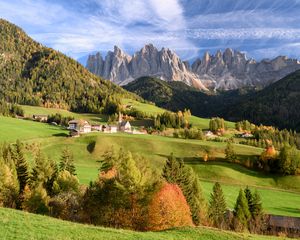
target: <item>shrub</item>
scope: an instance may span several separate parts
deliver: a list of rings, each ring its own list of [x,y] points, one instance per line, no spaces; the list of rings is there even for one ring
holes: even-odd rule
[[[178,185],[166,183],[164,183],[159,191],[154,195],[149,207],[148,226],[148,230],[157,231],[171,228],[175,227],[188,226],[193,226],[190,209],[182,192]]]

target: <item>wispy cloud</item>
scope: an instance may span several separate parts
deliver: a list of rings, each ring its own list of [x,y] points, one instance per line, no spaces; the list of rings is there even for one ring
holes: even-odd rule
[[[152,43],[159,47],[169,47],[186,59],[194,58],[206,49],[214,51],[218,48],[234,47],[246,51],[251,55],[259,58],[277,50],[277,54],[296,55],[290,50],[300,43],[300,14],[300,0],[238,0],[125,0],[31,0],[0,0],[0,16],[20,26],[36,40],[76,58],[96,50],[105,51],[112,49],[113,45],[117,45],[131,52],[137,50],[147,43]]]

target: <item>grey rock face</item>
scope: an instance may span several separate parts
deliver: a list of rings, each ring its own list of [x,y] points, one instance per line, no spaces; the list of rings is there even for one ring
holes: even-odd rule
[[[86,66],[91,72],[110,80],[120,85],[124,85],[142,76],[148,76],[157,77],[167,81],[181,81],[187,84],[203,90],[211,89],[230,90],[250,86],[259,86],[264,87],[299,69],[300,69],[300,62],[294,59],[290,59],[286,57],[280,56],[272,60],[264,60],[257,62],[252,59],[247,59],[246,54],[230,49],[226,49],[223,53],[219,51],[214,55],[210,55],[207,51],[204,55],[202,59],[198,59],[191,65],[187,62],[182,61],[175,53],[163,47],[160,51],[151,44],[145,46],[138,52],[132,56],[126,55],[122,50],[115,46],[113,52],[109,51],[104,60],[99,53],[89,56]]]
[[[99,53],[89,56],[86,66],[91,72],[110,80],[120,85],[124,85],[142,76],[154,76],[162,79],[166,81],[182,81],[189,85],[191,85],[203,90],[208,90],[206,88],[196,74],[188,70],[188,64],[181,61],[179,57],[175,53],[168,49],[164,48],[159,51],[151,44],[145,46],[138,52],[137,52],[132,56],[127,55],[117,47],[114,48],[114,52],[108,52],[108,53],[104,61]]]
[[[246,54],[230,49],[226,49],[223,53],[219,51],[214,55],[205,54],[202,60],[198,59],[192,65],[192,71],[197,74],[204,84],[204,85],[214,89],[227,90],[237,89],[243,87],[255,86],[264,87],[299,69],[300,69],[300,62],[294,59],[290,59],[284,56],[280,56],[272,60],[263,60],[259,63],[252,59],[247,59]]]

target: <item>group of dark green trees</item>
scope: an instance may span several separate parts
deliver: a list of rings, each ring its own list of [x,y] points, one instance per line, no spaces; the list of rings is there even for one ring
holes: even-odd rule
[[[239,194],[237,198],[233,212],[231,212],[227,209],[226,202],[221,186],[217,181],[214,186],[211,195],[209,203],[208,215],[212,225],[219,228],[226,229],[232,229],[238,231],[249,231],[253,233],[264,233],[266,225],[264,219],[262,204],[260,196],[256,190],[253,194],[248,187],[244,189],[240,189]]]

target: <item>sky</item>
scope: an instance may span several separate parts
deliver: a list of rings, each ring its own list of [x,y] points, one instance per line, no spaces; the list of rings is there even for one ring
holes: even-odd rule
[[[249,58],[254,58],[258,60],[265,58],[272,58],[280,55],[284,55],[294,58],[300,58],[300,0],[50,0],[0,0],[0,17],[5,19],[21,27],[34,39],[46,45],[77,59],[96,51],[104,53],[113,49],[114,44],[131,54],[150,42],[159,48],[164,47],[172,49],[184,60],[192,60],[203,55],[206,50],[214,54],[218,49],[223,50],[229,47],[246,53]]]

